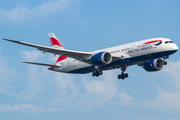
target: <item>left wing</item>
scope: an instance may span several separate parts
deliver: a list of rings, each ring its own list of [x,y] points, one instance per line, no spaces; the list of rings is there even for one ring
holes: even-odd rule
[[[75,51],[63,49],[59,49],[57,48],[44,46],[33,44],[20,41],[12,40],[3,38],[3,40],[4,40],[20,44],[25,45],[31,47],[37,48],[37,50],[45,51],[44,52],[44,53],[46,52],[60,55],[61,57],[62,55],[65,56],[76,59],[77,60],[79,60],[89,64],[91,64],[90,60],[91,58],[94,54],[91,52],[87,52]],[[112,61],[115,61],[121,59],[123,58],[120,56],[112,56]]]
[[[43,63],[30,62],[22,62],[24,63],[31,64],[44,66],[55,67],[61,67],[61,65],[55,65]]]

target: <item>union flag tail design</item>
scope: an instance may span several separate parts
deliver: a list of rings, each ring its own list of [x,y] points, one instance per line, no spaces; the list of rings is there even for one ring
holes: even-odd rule
[[[50,41],[52,47],[61,48],[61,49],[65,49],[65,48],[55,35],[54,33],[48,33],[48,34]]]
[[[63,45],[58,39],[55,35],[54,33],[48,33],[49,38],[50,40],[51,46],[57,48],[61,49],[65,49],[65,47]],[[53,65],[57,65],[58,63],[59,62],[67,58],[66,56],[55,55],[55,56],[57,59],[55,64]],[[52,66],[48,69],[53,70],[54,68],[54,66]]]

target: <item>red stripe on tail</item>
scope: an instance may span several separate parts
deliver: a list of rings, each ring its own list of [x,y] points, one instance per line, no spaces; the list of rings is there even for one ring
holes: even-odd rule
[[[55,64],[55,65],[59,62],[67,58],[66,56],[62,56],[58,58]],[[54,70],[54,67],[52,66],[50,66],[49,70]]]
[[[57,46],[63,47],[63,45],[56,39],[52,37],[50,38],[49,38],[52,46],[55,45],[59,45]]]
[[[66,56],[62,56],[58,58],[56,62],[57,63],[67,58]]]

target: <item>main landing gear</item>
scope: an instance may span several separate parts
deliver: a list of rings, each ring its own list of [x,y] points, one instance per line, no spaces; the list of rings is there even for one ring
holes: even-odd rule
[[[128,66],[124,66],[120,68],[122,72],[121,75],[118,75],[118,79],[120,79],[125,80],[123,79],[128,78],[128,74],[126,73],[124,73],[127,67]]]
[[[95,77],[93,76],[100,77],[98,76],[103,74],[102,70],[96,69],[92,72],[92,76]]]

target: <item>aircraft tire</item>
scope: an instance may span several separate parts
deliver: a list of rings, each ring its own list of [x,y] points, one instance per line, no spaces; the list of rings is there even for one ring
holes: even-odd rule
[[[165,65],[167,65],[167,62],[165,61],[162,63]]]
[[[120,79],[125,80],[123,79],[128,78],[128,74],[126,73],[127,74],[122,73],[121,75],[118,75],[118,79]]]
[[[126,74],[128,73],[124,74],[125,78],[128,78],[128,74]]]
[[[121,79],[122,78],[121,75],[118,75],[118,79]]]
[[[92,72],[92,75],[93,77],[97,75],[96,74],[95,72]]]
[[[103,74],[102,70],[99,70],[99,75],[102,75]]]
[[[96,73],[96,77],[99,77],[99,73],[97,71]]]

